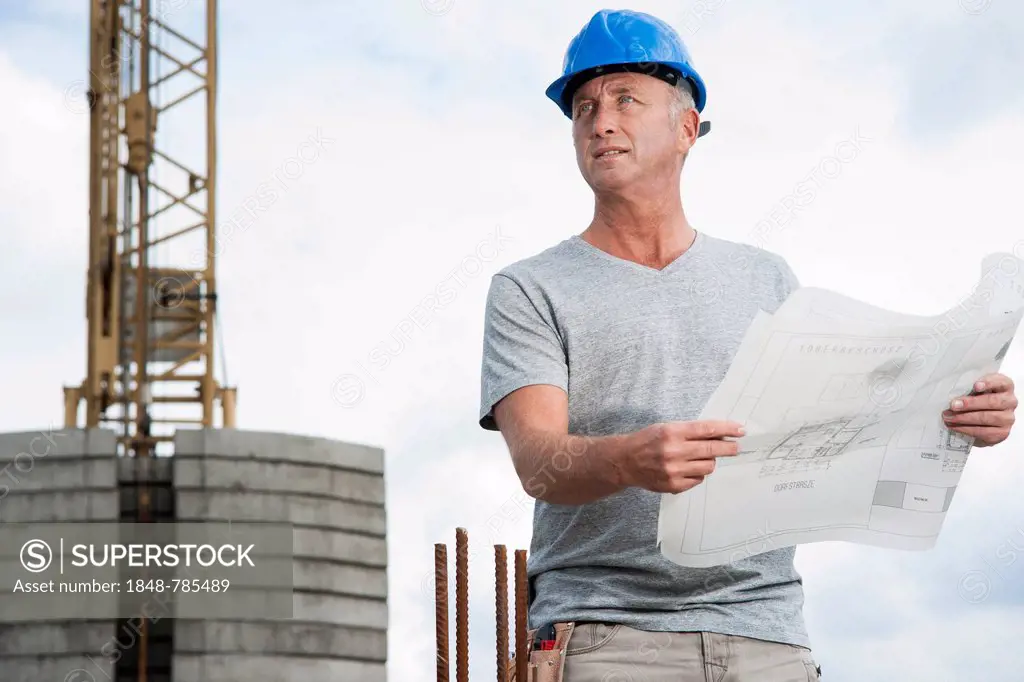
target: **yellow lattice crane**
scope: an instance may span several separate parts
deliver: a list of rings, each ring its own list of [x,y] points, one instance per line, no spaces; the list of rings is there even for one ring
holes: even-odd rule
[[[112,427],[119,435],[119,455],[139,458],[172,454],[175,429],[234,425],[235,390],[215,381],[214,350],[216,311],[216,180],[217,0],[91,0],[89,31],[89,243],[86,312],[88,323],[87,375],[81,386],[65,387],[65,427]],[[117,673],[118,680],[157,678],[167,656],[148,644],[144,619],[136,656]],[[133,515],[138,522],[164,520],[152,517],[149,483],[140,480]],[[220,406],[221,424],[214,419]]]
[[[143,456],[170,451],[174,428],[184,425],[214,426],[215,406],[221,404],[225,426],[233,426],[235,390],[220,386],[214,376],[216,217],[216,0],[181,0],[152,3],[148,0],[91,0],[89,90],[90,120],[90,235],[87,298],[88,340],[87,377],[81,386],[65,388],[66,426],[79,426],[80,402],[86,403],[84,425],[117,427],[124,454]],[[173,27],[172,18],[189,27],[205,4],[205,38],[199,40]],[[199,141],[204,143],[193,161],[185,160]]]

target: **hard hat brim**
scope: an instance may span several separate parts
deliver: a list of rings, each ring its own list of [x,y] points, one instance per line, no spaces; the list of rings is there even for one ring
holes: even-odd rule
[[[633,62],[597,66],[564,75],[550,84],[544,94],[556,104],[566,117],[572,118],[571,100],[577,90],[588,81],[596,77],[610,73],[624,72],[637,73],[653,76],[673,85],[682,77],[689,83],[697,112],[702,112],[706,99],[706,89],[703,80],[688,64],[677,62]]]

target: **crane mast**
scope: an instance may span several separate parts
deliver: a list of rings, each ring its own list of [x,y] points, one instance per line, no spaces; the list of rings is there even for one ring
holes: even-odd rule
[[[117,432],[119,457],[142,458],[172,454],[176,428],[215,428],[215,406],[220,406],[223,427],[234,427],[235,390],[217,383],[214,372],[216,305],[216,167],[217,0],[90,0],[89,46],[89,236],[86,305],[88,334],[86,380],[79,386],[65,387],[65,427],[110,428]],[[141,682],[167,668],[169,652],[150,646],[150,624],[140,616],[137,650],[119,661],[118,682],[128,676]],[[153,503],[147,462],[136,462],[131,509],[122,508],[121,519],[144,523],[167,520]],[[84,401],[84,421],[78,418]]]
[[[79,426],[80,403],[85,402],[84,427],[108,426],[118,431],[120,455],[138,457],[171,453],[176,427],[213,427],[217,402],[222,409],[223,426],[234,427],[235,389],[219,386],[214,373],[216,295],[216,0],[90,0],[90,50],[89,257],[86,305],[88,325],[87,375],[81,386],[65,388],[65,424],[72,429]]]

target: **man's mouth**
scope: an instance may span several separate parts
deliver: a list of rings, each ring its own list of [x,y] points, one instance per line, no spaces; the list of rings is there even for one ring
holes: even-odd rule
[[[601,159],[602,158],[609,158],[629,153],[625,150],[621,149],[609,149],[599,153],[595,155],[595,158]]]

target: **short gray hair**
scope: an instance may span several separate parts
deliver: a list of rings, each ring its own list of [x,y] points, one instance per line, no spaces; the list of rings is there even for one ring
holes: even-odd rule
[[[670,102],[669,109],[669,114],[673,124],[678,123],[681,114],[695,107],[695,102],[689,82],[685,78],[680,78],[673,87],[673,96]]]

